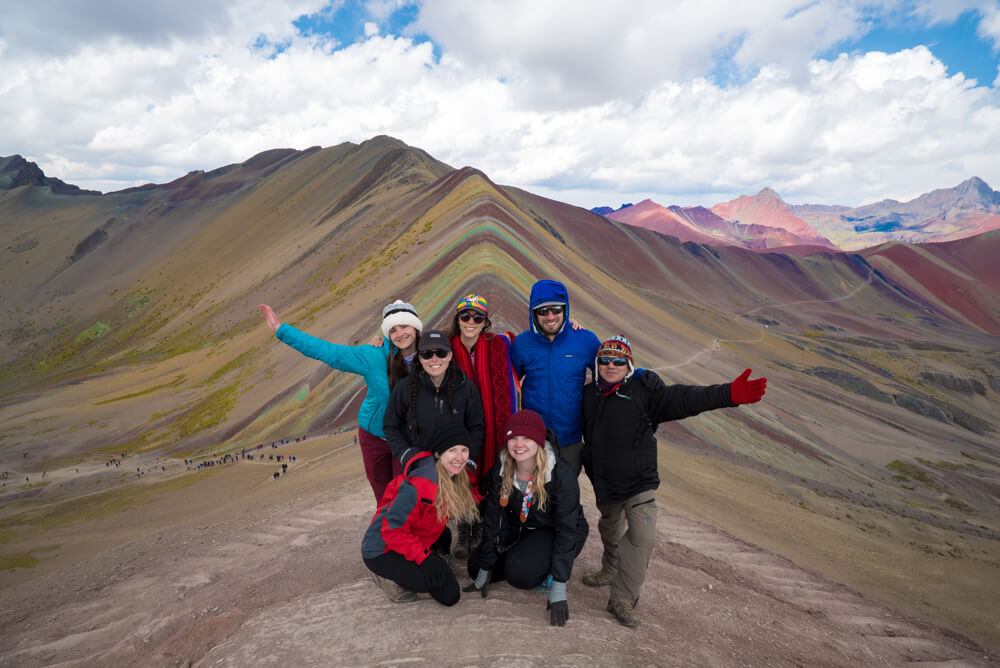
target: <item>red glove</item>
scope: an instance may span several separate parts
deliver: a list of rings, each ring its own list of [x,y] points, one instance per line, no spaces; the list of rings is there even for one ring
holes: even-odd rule
[[[736,404],[754,403],[758,401],[765,395],[767,380],[763,377],[752,380],[748,380],[751,373],[751,369],[746,369],[741,375],[730,384],[730,390],[732,401]]]

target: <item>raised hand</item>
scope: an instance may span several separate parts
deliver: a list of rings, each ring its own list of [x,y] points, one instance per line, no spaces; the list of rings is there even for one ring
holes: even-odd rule
[[[730,390],[732,401],[737,405],[757,402],[764,396],[766,389],[767,379],[763,377],[751,380],[748,380],[752,370],[748,368],[737,378],[730,384]]]
[[[257,307],[268,326],[273,332],[277,330],[281,324],[278,319],[274,311],[267,305],[261,304]]]

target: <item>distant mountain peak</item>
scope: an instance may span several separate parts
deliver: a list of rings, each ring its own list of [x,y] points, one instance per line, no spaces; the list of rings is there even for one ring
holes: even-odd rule
[[[1000,192],[994,190],[982,179],[977,176],[973,176],[955,187],[955,191],[959,196],[968,197],[986,206],[1000,206]]]
[[[755,197],[755,199],[759,201],[772,200],[776,200],[783,203],[781,196],[775,191],[769,187],[765,187],[759,191]]]
[[[56,178],[47,177],[37,164],[24,158],[20,155],[16,154],[8,157],[0,157],[0,190],[9,190],[24,186],[49,187],[53,193],[65,195],[100,195],[100,191],[85,190]]]

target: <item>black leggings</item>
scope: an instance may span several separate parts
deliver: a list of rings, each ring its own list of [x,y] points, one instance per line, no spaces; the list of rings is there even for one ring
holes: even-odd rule
[[[532,589],[540,585],[545,581],[551,570],[551,560],[554,543],[554,532],[549,529],[537,529],[523,532],[521,539],[511,548],[505,552],[497,555],[497,560],[493,567],[490,578],[490,582],[505,580],[513,587],[521,589]],[[478,573],[482,543],[470,555],[468,565],[470,577],[475,578]]]
[[[363,558],[365,565],[375,574],[392,581],[409,591],[429,594],[439,603],[450,606],[458,602],[461,594],[457,579],[448,564],[434,548],[440,548],[446,555],[450,548],[451,532],[446,528],[442,535],[432,547],[432,552],[419,564],[409,560],[397,552],[386,552],[374,558]],[[432,586],[430,582],[441,582],[436,586]]]

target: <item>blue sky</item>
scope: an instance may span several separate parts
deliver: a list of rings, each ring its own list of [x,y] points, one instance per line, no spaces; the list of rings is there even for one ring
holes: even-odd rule
[[[632,0],[628,2],[495,0],[181,0],[149,2],[45,0],[0,8],[0,113],[6,121],[0,155],[22,154],[62,180],[105,191],[176,178],[193,169],[209,170],[275,147],[329,146],[388,133],[456,167],[474,165],[497,181],[585,207],[651,198],[663,204],[708,205],[770,186],[789,202],[857,205],[886,198],[906,199],[977,176],[1000,189],[1000,98],[998,91],[1000,0],[769,0],[741,5],[722,0]]]
[[[1000,64],[1000,54],[994,42],[977,34],[977,29],[982,18],[976,10],[965,10],[953,22],[942,22],[929,26],[914,17],[889,17],[876,23],[861,39],[846,41],[839,49],[854,52],[880,51],[894,52],[920,45],[927,45],[937,58],[945,64],[951,74],[961,72],[967,77],[977,79],[979,84],[990,85],[997,77]],[[835,55],[835,48],[822,55],[828,57]]]

